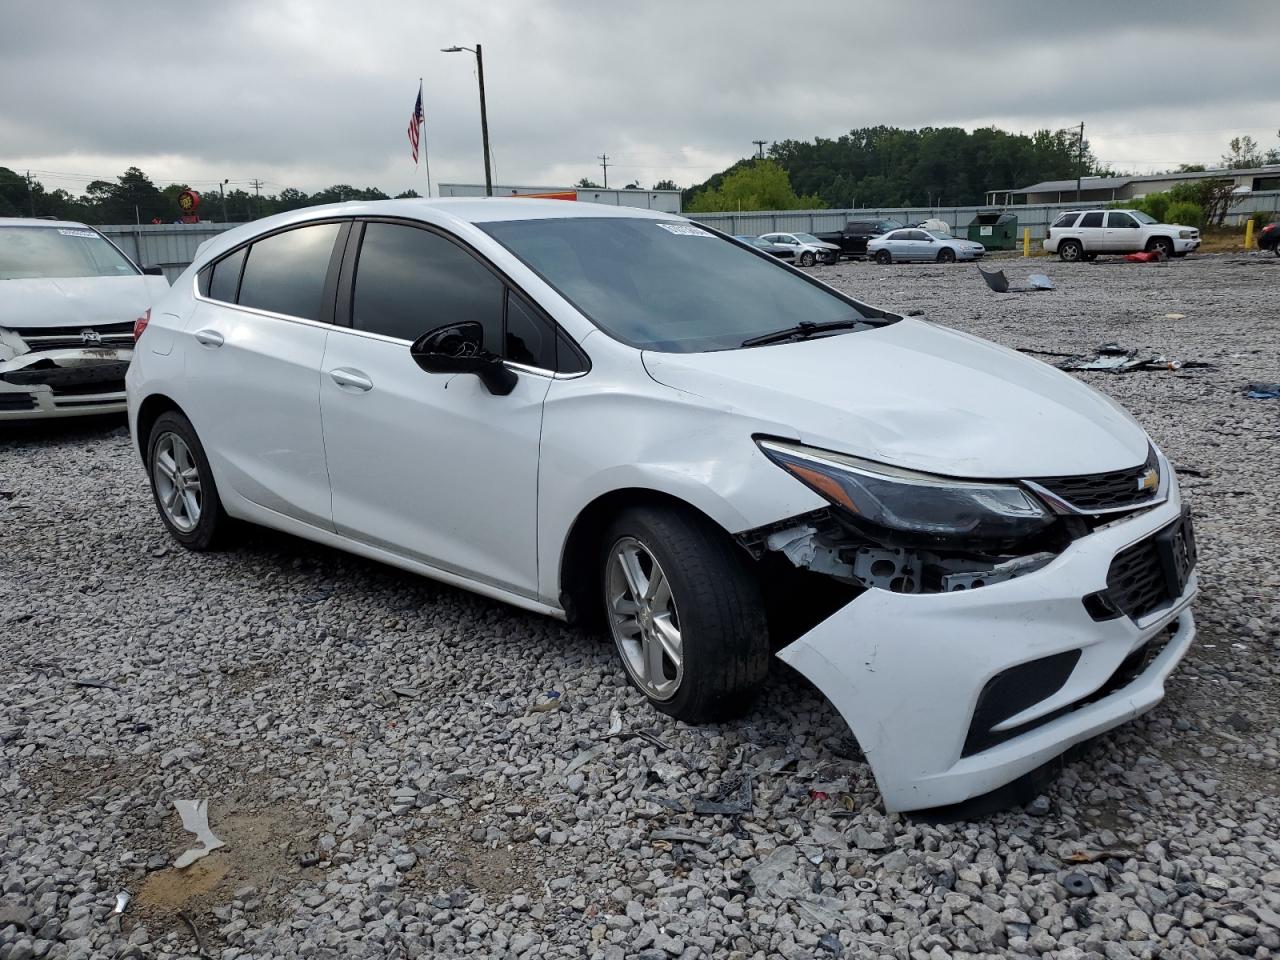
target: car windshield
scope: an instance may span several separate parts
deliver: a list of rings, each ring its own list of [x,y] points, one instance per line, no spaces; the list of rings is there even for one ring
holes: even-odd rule
[[[796,233],[791,235],[802,243],[823,243],[814,235],[808,233]]]
[[[1154,224],[1158,222],[1157,220],[1144,212],[1139,210],[1133,210],[1128,212],[1143,224]]]
[[[0,226],[0,280],[46,278],[67,278],[136,275],[138,271],[113,245],[98,233],[83,227],[27,226]]]
[[[686,353],[738,348],[744,340],[807,322],[821,323],[862,318],[856,303],[761,253],[752,252],[691,223],[635,218],[591,217],[490,222],[478,225],[532,269],[606,333],[634,347],[665,352]]]

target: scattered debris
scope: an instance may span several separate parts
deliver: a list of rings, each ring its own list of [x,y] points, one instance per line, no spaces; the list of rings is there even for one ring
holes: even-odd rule
[[[1166,259],[1163,253],[1158,250],[1130,253],[1123,258],[1127,262],[1160,262]]]
[[[1251,399],[1280,399],[1280,383],[1250,382],[1246,388],[1246,396]]]
[[[1011,287],[1003,270],[987,271],[978,266],[979,272],[990,289],[997,293],[1050,291],[1054,289],[1053,284],[1049,277],[1043,274],[1029,274],[1028,279],[1029,286],[1019,287]]]
[[[648,794],[643,798],[675,812],[684,813],[690,812],[688,805],[681,801],[655,794]]]
[[[225,846],[224,842],[216,837],[210,829],[208,821],[208,799],[198,800],[174,800],[174,805],[180,815],[184,829],[195,835],[202,845],[185,851],[174,862],[174,868],[182,869],[202,858],[212,851]]]
[[[197,948],[196,952],[199,957],[208,958],[206,946],[203,936],[199,928],[189,913],[185,911],[179,911],[178,916],[185,922],[192,932]]]
[[[800,855],[794,846],[784,845],[776,848],[763,858],[760,863],[749,871],[749,875],[754,884],[757,896],[791,899],[809,895],[809,889],[803,878],[800,862]]]
[[[830,795],[825,791],[814,789],[810,789],[808,793],[810,800],[816,802],[824,802],[830,800]]]
[[[693,813],[701,815],[716,815],[735,816],[751,813],[753,806],[753,790],[751,777],[747,776],[735,787],[724,791],[717,800],[696,800],[693,804]],[[727,798],[733,793],[737,794],[731,799]]]
[[[1178,320],[1179,319],[1184,319],[1186,315],[1181,313],[1171,312],[1164,315],[1166,319]]]
[[[818,946],[838,958],[843,957],[843,946],[835,933],[828,932],[819,937]]]
[[[712,842],[710,838],[699,835],[687,830],[673,828],[654,832],[650,836],[650,840],[678,843],[689,843],[707,846]]]
[[[1136,349],[1122,347],[1118,343],[1110,342],[1099,345],[1091,355],[1073,355],[1023,348],[1020,352],[1067,358],[1056,365],[1061,369],[1071,371],[1099,371],[1117,373],[1124,373],[1136,371],[1177,370],[1188,368],[1212,368],[1212,364],[1196,361],[1171,360],[1163,355],[1147,355],[1139,356]]]
[[[415,699],[421,695],[421,691],[414,687],[402,686],[392,687],[392,692],[396,695],[408,699]]]
[[[112,911],[111,916],[121,916],[125,911],[131,899],[130,894],[126,891],[122,891],[117,894],[115,906]]]
[[[874,893],[877,889],[877,885],[875,881],[868,877],[856,878],[853,882],[854,889],[862,893]]]
[[[527,711],[528,714],[550,712],[558,710],[562,708],[562,702],[558,691],[550,691],[545,694],[547,699],[531,704]]]
[[[1087,875],[1077,872],[1071,872],[1062,877],[1061,884],[1070,896],[1091,896],[1095,892],[1091,881]]]
[[[619,709],[615,708],[611,711],[610,718],[610,725],[608,730],[605,735],[606,738],[616,736],[622,733],[623,727],[622,715]]]
[[[326,601],[331,595],[332,591],[328,588],[323,587],[311,592],[299,595],[299,601],[306,605],[314,605]]]
[[[920,309],[911,309],[906,312],[906,316],[911,317],[924,316],[924,311]]]
[[[119,687],[100,679],[91,677],[71,679],[72,685],[80,687],[118,691]]]
[[[1061,858],[1067,862],[1087,864],[1109,859],[1126,860],[1138,855],[1132,850],[1120,848],[1091,851],[1085,850],[1076,852]]]
[[[309,868],[318,865],[322,859],[316,852],[310,852],[304,854],[299,857],[299,866],[303,868]]]

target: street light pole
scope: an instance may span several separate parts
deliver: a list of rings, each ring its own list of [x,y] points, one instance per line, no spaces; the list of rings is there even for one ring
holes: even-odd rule
[[[489,138],[487,120],[487,111],[484,84],[484,77],[482,51],[482,45],[478,43],[474,49],[466,47],[457,46],[442,48],[442,52],[450,53],[463,51],[472,52],[476,57],[480,104],[480,113],[482,133],[482,145],[484,160],[486,196],[492,196],[492,183]]]

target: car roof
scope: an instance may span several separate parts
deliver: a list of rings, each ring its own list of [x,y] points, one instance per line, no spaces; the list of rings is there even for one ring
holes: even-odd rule
[[[92,229],[85,224],[75,221],[67,221],[39,218],[5,217],[0,217],[0,227],[9,226],[34,227],[73,227],[81,229]]]
[[[202,243],[197,251],[196,261],[201,267],[211,259],[244,242],[261,234],[313,221],[353,217],[384,217],[414,219],[440,226],[454,228],[491,222],[561,219],[616,218],[689,222],[680,215],[639,208],[563,200],[513,197],[413,198],[372,201],[354,201],[305,207],[239,225]]]

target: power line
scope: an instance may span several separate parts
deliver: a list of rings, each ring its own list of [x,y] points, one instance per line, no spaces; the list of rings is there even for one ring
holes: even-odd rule
[[[603,188],[607,190],[607,180],[608,158],[607,154],[601,154],[597,159],[601,160],[603,175]]]
[[[757,159],[764,159],[764,148],[766,141],[764,140],[753,140],[752,142],[757,146]]]

